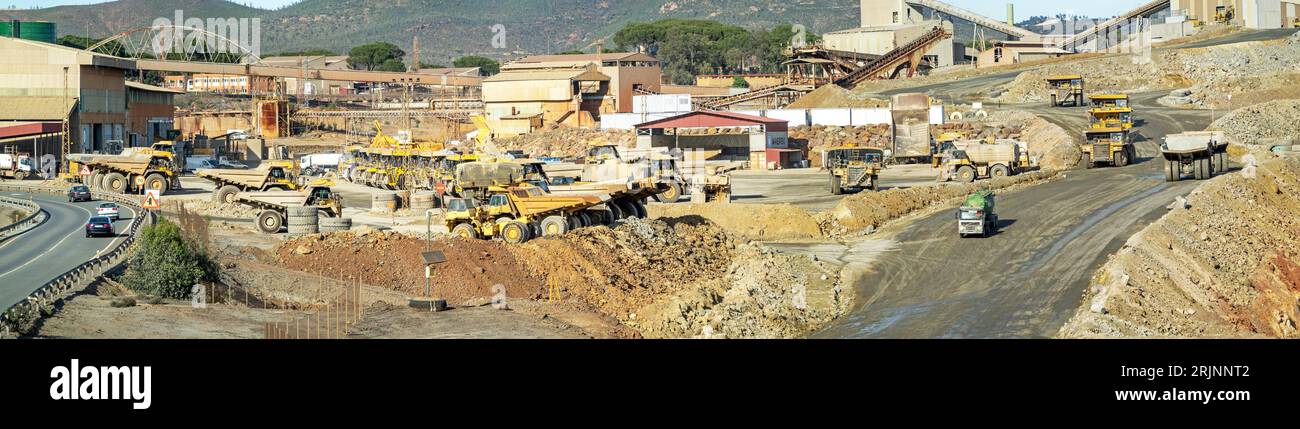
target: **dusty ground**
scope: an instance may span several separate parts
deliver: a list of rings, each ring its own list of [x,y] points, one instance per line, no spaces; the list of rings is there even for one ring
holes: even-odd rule
[[[1300,264],[1300,217],[1300,157],[1262,162],[1252,178],[1241,172],[1233,172],[1208,181],[1191,193],[1185,206],[1178,206],[1136,235],[1095,274],[1079,310],[1057,336],[1069,338],[1152,337],[1268,337],[1295,338],[1300,336],[1296,324],[1300,317]]]
[[[27,216],[27,213],[21,210],[10,208],[6,206],[0,206],[0,227],[7,226]]]
[[[1300,99],[1276,100],[1235,110],[1217,119],[1209,129],[1225,131],[1233,143],[1264,146],[1300,144],[1300,121],[1295,120],[1300,116]]]

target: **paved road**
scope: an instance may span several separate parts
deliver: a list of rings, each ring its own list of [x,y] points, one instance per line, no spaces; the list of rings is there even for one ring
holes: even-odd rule
[[[49,215],[49,219],[33,230],[0,243],[0,309],[8,307],[20,301],[41,285],[99,254],[124,238],[110,238],[106,237],[88,238],[84,237],[84,225],[101,201],[69,203],[64,197],[40,194],[4,193],[0,195],[21,198],[33,198]],[[115,223],[116,231],[125,231],[135,217],[135,211],[123,206],[121,220]]]
[[[858,285],[859,305],[852,313],[817,335],[821,337],[943,338],[1018,338],[1051,336],[1064,324],[1077,306],[1093,272],[1132,235],[1162,215],[1176,196],[1188,194],[1198,182],[1165,183],[1157,154],[1159,137],[1171,133],[1202,129],[1209,124],[1208,112],[1169,109],[1154,104],[1160,92],[1135,95],[1134,101],[1142,121],[1136,129],[1145,137],[1138,142],[1139,163],[1127,167],[1069,171],[1063,178],[1000,197],[998,203],[1002,231],[989,238],[959,239],[952,211],[945,211],[917,220],[900,233],[890,245],[859,243],[832,256],[851,261],[856,257],[875,259],[871,271]],[[1022,106],[1072,130],[1081,128],[1087,123],[1082,110]]]
[[[1293,28],[1286,28],[1282,29],[1256,30],[1248,30],[1217,38],[1186,44],[1173,45],[1168,48],[1183,49],[1197,48],[1229,44],[1279,39],[1287,37],[1295,33],[1300,30]]]

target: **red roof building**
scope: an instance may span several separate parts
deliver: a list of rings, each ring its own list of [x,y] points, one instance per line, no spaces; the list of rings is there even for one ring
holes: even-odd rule
[[[686,151],[697,151],[703,153],[702,159],[716,161],[749,161],[752,169],[786,168],[800,166],[806,157],[803,150],[789,147],[788,121],[725,111],[697,111],[636,125],[638,149],[664,148]],[[701,159],[700,155],[686,158]]]

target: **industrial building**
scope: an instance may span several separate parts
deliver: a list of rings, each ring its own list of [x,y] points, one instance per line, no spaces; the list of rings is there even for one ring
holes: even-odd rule
[[[717,161],[748,161],[753,169],[784,168],[799,165],[806,157],[803,149],[790,147],[788,133],[789,121],[725,111],[696,111],[636,125],[637,147],[641,149],[662,148],[685,151],[704,151],[704,160]]]
[[[998,41],[993,43],[993,47],[978,54],[975,64],[976,68],[985,68],[1017,64],[1025,62],[1055,58],[1069,54],[1070,52],[1048,43],[1037,41]]]
[[[1035,34],[1014,26],[1014,11],[1009,7],[1007,21],[998,21],[939,1],[921,0],[860,0],[861,27],[823,34],[824,47],[830,50],[879,56],[915,40],[935,27],[942,25],[953,36],[926,52],[925,57],[930,68],[943,67],[964,62],[969,58],[965,46],[988,42],[1037,38]]]
[[[543,55],[526,57],[503,65],[501,73],[483,80],[482,90],[484,107],[488,122],[498,136],[508,136],[528,133],[546,123],[557,123],[578,127],[596,127],[601,114],[632,112],[634,108],[633,97],[639,94],[654,94],[661,90],[662,69],[658,60],[643,53],[597,53],[599,54]]]
[[[172,90],[194,93],[250,94],[250,90],[263,93],[275,90],[275,80],[270,77],[254,77],[230,74],[196,74],[187,76],[183,75],[164,76],[164,88]]]
[[[497,136],[510,136],[529,133],[544,123],[556,123],[579,127],[593,127],[597,125],[601,113],[611,113],[615,111],[612,97],[608,96],[611,90],[611,77],[597,71],[594,65],[586,68],[542,70],[508,70],[483,80],[483,103],[488,122]]]
[[[1186,16],[1189,20],[1199,20],[1203,22],[1214,22],[1216,14],[1230,10],[1233,16],[1231,23],[1249,28],[1261,29],[1282,28],[1294,28],[1296,17],[1300,17],[1300,2],[1273,0],[1170,0],[1170,8],[1178,15]]]
[[[6,141],[21,145],[15,150],[27,153],[57,153],[61,150],[63,121],[67,120],[72,152],[93,152],[114,149],[120,145],[146,145],[170,132],[174,90],[125,81],[126,71],[136,69],[133,60],[97,54],[74,48],[16,38],[0,37],[0,94],[0,126],[22,124],[26,127],[10,129],[29,129],[38,131],[27,140],[20,140],[24,136],[8,135]],[[59,128],[58,138],[51,138],[51,129]]]

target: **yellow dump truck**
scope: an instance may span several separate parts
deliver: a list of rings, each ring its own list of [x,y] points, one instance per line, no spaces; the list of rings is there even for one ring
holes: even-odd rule
[[[1020,144],[1012,140],[993,141],[974,140],[955,142],[952,148],[943,155],[944,163],[941,170],[941,181],[956,180],[960,182],[973,182],[978,179],[1007,177],[1019,174],[1029,167],[1025,162],[1027,158]]]
[[[1126,94],[1094,94],[1089,96],[1090,104],[1092,108],[1131,108],[1130,101],[1130,97]]]
[[[1123,167],[1129,165],[1136,157],[1135,147],[1130,140],[1129,131],[1119,127],[1111,128],[1092,128],[1085,132],[1085,143],[1080,147],[1082,154],[1081,165],[1085,168],[1092,168],[1100,164],[1107,163],[1117,167]]]
[[[861,190],[866,189],[877,190],[879,186],[879,172],[884,169],[885,154],[883,149],[858,147],[833,147],[826,149],[823,153],[823,166],[829,173],[829,186],[832,195],[841,195],[846,190]]]
[[[679,158],[669,153],[664,149],[637,149],[623,148],[616,145],[604,143],[594,143],[589,147],[579,181],[591,183],[634,180],[653,178],[663,190],[654,197],[657,201],[670,204],[677,202],[684,196],[690,196],[691,189],[680,169]]]
[[[170,190],[180,188],[179,178],[181,167],[174,153],[170,152],[172,145],[168,142],[161,142],[149,148],[127,148],[117,155],[83,154],[71,154],[67,156],[73,171],[78,171],[84,167],[91,172],[88,185],[94,189],[103,190],[119,193],[141,193],[145,190],[156,190],[165,195]]]
[[[211,181],[215,186],[213,197],[214,201],[220,203],[233,203],[235,194],[240,192],[281,190],[286,191],[295,190],[299,187],[296,181],[298,176],[295,162],[291,160],[274,160],[262,162],[257,168],[249,169],[207,169],[199,170],[194,174],[198,177]]]
[[[1084,96],[1085,86],[1083,77],[1079,75],[1050,76],[1047,81],[1050,102],[1052,107],[1067,107],[1065,106],[1079,107],[1084,106]]]
[[[320,213],[330,217],[340,217],[342,213],[341,197],[330,188],[335,184],[331,181],[322,179],[311,183],[297,190],[279,190],[240,192],[233,196],[233,201],[260,210],[255,219],[260,232],[271,234],[278,233],[283,227],[288,216],[289,207],[316,207]]]
[[[1172,182],[1181,181],[1184,173],[1189,173],[1197,180],[1206,180],[1212,178],[1214,174],[1226,172],[1228,168],[1227,141],[1222,131],[1200,131],[1168,135],[1162,139],[1161,154],[1165,161],[1166,180]]]

